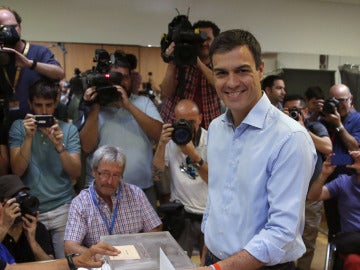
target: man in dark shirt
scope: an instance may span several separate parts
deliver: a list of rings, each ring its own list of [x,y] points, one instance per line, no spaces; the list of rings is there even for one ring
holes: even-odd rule
[[[50,260],[54,258],[54,253],[50,235],[46,228],[42,223],[38,222],[38,214],[36,203],[33,203],[26,195],[29,189],[24,185],[19,177],[15,175],[5,175],[0,178],[0,192],[3,196],[2,202],[4,203],[5,215],[8,221],[4,227],[7,231],[2,241],[3,244],[14,258],[17,263],[22,262],[28,262],[46,260]],[[35,216],[29,213],[29,209],[35,211]],[[28,210],[27,208],[31,206]]]

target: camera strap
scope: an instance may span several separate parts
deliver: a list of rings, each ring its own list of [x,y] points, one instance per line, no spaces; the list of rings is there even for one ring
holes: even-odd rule
[[[8,84],[11,88],[13,92],[14,93],[15,93],[19,79],[21,71],[21,67],[16,67],[16,71],[13,85],[11,82],[7,71],[5,67],[3,67],[3,72],[6,80]],[[24,57],[25,55],[26,57],[29,50],[30,46],[30,42],[26,42],[26,44],[23,53]]]

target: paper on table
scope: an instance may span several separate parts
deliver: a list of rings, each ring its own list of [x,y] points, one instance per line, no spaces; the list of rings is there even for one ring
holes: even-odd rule
[[[116,256],[109,256],[110,260],[123,260],[136,259],[140,259],[140,256],[136,249],[134,245],[126,245],[122,246],[113,246],[120,251],[120,254]]]
[[[160,270],[175,270],[174,266],[172,264],[166,255],[160,247]]]

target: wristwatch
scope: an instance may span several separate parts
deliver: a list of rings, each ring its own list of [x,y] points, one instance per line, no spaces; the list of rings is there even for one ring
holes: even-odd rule
[[[196,162],[193,162],[192,165],[197,169],[201,168],[204,163],[204,161],[201,157],[200,161]]]
[[[81,255],[79,254],[69,254],[67,255],[66,256],[66,260],[67,258],[68,265],[70,269],[71,270],[76,270],[78,269],[75,265],[73,261],[73,257]]]
[[[335,128],[336,132],[339,133],[344,127],[345,126],[341,125],[340,126]]]

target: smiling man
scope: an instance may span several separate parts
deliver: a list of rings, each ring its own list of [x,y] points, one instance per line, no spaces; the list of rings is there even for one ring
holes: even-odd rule
[[[202,229],[205,235],[205,243],[208,249],[205,260],[206,267],[198,269],[220,269],[224,270],[237,269],[247,270],[252,269],[295,269],[293,261],[304,253],[305,249],[301,236],[304,224],[304,203],[309,182],[314,169],[316,153],[313,143],[306,129],[274,107],[261,89],[260,81],[263,75],[264,65],[261,59],[261,49],[259,43],[251,33],[241,30],[230,30],[220,34],[214,41],[210,48],[216,91],[229,109],[223,114],[211,122],[208,133],[208,149],[209,187],[207,204],[202,224]]]
[[[104,235],[123,234],[157,231],[161,230],[161,222],[155,211],[147,199],[143,191],[137,186],[122,182],[123,173],[125,169],[126,158],[123,150],[115,146],[104,145],[95,151],[92,161],[92,172],[95,180],[93,184],[88,188],[82,191],[71,203],[65,234],[65,251],[67,254],[74,253],[81,253],[100,240],[100,236]]]

